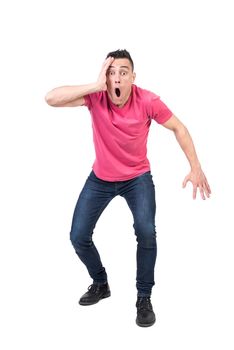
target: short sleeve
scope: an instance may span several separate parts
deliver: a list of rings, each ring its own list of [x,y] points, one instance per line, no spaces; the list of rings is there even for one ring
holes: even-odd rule
[[[88,107],[89,111],[91,108],[92,103],[91,100],[90,95],[85,95],[84,98],[85,101],[84,106]]]
[[[162,124],[169,120],[170,118],[173,114],[172,112],[163,101],[161,101],[160,97],[156,95],[153,95],[149,102],[148,111],[149,116],[157,122],[157,123]]]
[[[95,92],[97,93],[92,93],[84,96],[85,103],[83,104],[91,111],[93,109],[96,103],[100,103],[102,99],[103,93],[104,92]]]

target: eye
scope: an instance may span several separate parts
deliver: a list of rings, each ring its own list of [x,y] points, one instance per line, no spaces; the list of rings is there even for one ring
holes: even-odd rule
[[[109,71],[109,75],[111,75],[111,76],[115,74],[115,72],[113,71]]]
[[[124,71],[122,72],[121,73],[122,76],[126,76],[127,74],[128,73]]]

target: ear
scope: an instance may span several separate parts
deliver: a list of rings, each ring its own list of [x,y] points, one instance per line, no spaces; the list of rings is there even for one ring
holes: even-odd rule
[[[134,82],[136,77],[136,73],[134,72],[132,76],[132,84]]]

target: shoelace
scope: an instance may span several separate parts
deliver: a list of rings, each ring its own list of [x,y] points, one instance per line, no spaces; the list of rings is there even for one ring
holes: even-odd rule
[[[148,310],[152,311],[152,306],[151,302],[150,297],[140,297],[137,302],[137,308],[141,310]]]
[[[91,293],[95,293],[94,294],[99,292],[99,291],[102,286],[102,285],[93,284],[88,287],[88,291]]]
[[[92,293],[96,293],[97,289],[98,291],[99,286],[95,284],[93,284],[88,287],[88,291]]]

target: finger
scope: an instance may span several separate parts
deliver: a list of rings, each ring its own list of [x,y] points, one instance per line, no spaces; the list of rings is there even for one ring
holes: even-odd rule
[[[112,57],[108,57],[104,62],[103,66],[108,68],[110,64],[114,61],[114,58]]]
[[[187,183],[189,180],[190,179],[186,176],[182,184],[182,187],[185,188],[187,184]]]
[[[102,72],[106,75],[109,68],[114,59],[114,58],[109,57],[104,63],[102,68]]]
[[[211,190],[207,180],[205,177],[205,179],[201,186],[204,194],[204,191],[206,196],[208,199],[211,193]]]
[[[205,176],[205,181],[204,185],[205,191],[209,193],[210,195],[211,193],[211,189],[208,182],[206,177]]]
[[[197,186],[193,186],[193,199],[195,200],[196,199],[197,191]]]
[[[105,59],[104,64],[106,64],[106,63],[111,61],[115,58],[111,57],[109,57]]]
[[[109,66],[110,62],[109,64],[110,60],[110,57],[109,57],[103,62],[102,67],[102,71],[106,71]]]
[[[209,194],[211,194],[211,189],[207,181],[206,182],[206,188]]]
[[[204,186],[204,190],[207,197],[209,198],[211,193],[211,192],[210,188],[208,184],[205,184]]]
[[[203,187],[201,186],[199,186],[199,188],[200,194],[202,199],[205,200],[206,199],[204,193]]]

